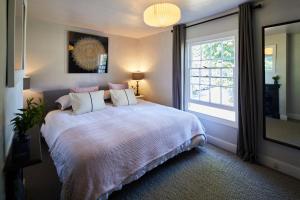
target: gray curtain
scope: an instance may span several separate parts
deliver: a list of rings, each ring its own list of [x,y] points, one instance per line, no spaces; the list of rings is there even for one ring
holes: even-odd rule
[[[173,93],[172,97],[173,101],[173,107],[178,109],[182,109],[183,107],[183,89],[182,85],[184,69],[185,48],[186,36],[186,31],[185,24],[180,24],[173,27]]]
[[[257,92],[256,87],[256,76],[254,60],[254,41],[253,18],[253,11],[251,3],[246,3],[239,6],[239,131],[237,153],[242,159],[246,161],[255,162],[256,156],[258,117]]]

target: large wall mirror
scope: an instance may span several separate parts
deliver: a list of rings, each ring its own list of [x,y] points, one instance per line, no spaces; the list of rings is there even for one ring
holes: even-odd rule
[[[268,140],[292,147],[300,149],[300,20],[298,21],[289,22],[263,27],[263,47],[264,85],[264,104],[265,126],[265,132],[264,137]]]

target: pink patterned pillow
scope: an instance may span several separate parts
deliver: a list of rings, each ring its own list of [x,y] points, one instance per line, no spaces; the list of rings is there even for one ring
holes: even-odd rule
[[[83,93],[90,92],[94,92],[99,90],[99,86],[95,86],[91,87],[79,87],[71,88],[70,91],[72,93]]]
[[[126,83],[120,84],[118,84],[108,83],[109,89],[117,90],[128,89],[129,87],[127,81]]]

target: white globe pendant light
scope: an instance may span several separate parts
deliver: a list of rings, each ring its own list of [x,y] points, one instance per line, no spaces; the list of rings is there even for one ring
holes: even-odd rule
[[[174,4],[170,3],[157,3],[148,7],[144,12],[144,20],[145,24],[146,24],[153,27],[167,27],[176,24],[181,18],[181,11],[179,7]]]

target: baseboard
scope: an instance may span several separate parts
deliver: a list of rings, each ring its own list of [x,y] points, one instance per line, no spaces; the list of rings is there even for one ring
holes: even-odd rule
[[[236,153],[237,145],[235,144],[233,144],[221,139],[210,135],[205,135],[207,136],[207,140],[209,144],[210,143],[216,146],[233,153]]]
[[[289,175],[298,179],[300,179],[300,167],[295,166],[290,164],[273,158],[268,156],[261,155],[257,157],[260,164],[264,165],[273,169],[281,172],[285,174]]]
[[[280,119],[283,120],[287,120],[288,119],[287,115],[280,114]]]
[[[288,113],[287,116],[289,118],[297,120],[300,120],[300,114],[290,113]]]

